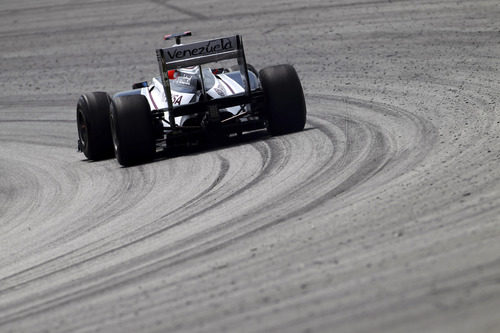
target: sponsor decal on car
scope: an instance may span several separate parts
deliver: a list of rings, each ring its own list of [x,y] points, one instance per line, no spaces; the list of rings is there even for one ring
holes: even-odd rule
[[[216,93],[220,96],[222,97],[226,96],[226,94],[224,90],[218,87],[215,87],[213,88]]]
[[[184,75],[179,75],[175,80],[176,83],[181,85],[190,86],[191,84],[191,82],[192,76]]]
[[[172,101],[174,105],[181,105],[182,100],[183,96],[184,95],[174,95],[176,94],[172,95]]]
[[[236,36],[232,36],[234,37],[229,37],[217,39],[185,45],[181,45],[163,49],[166,62],[188,59],[193,57],[210,55],[228,51],[235,50],[236,48]]]

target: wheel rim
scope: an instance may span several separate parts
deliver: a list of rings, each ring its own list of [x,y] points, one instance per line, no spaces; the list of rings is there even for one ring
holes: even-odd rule
[[[116,120],[113,112],[111,112],[110,115],[111,131],[113,143],[115,154],[118,159],[120,158],[119,153],[119,147],[118,136],[116,132]]]
[[[82,112],[79,109],[77,116],[78,135],[81,143],[84,148],[86,147],[88,140],[88,126],[84,116]]]

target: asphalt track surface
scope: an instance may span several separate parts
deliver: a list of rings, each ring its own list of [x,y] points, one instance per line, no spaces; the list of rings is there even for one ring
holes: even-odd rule
[[[368,1],[226,1],[101,1],[1,1],[0,7],[0,332],[500,332],[500,20],[500,1]],[[160,159],[143,165],[123,169],[114,159],[91,163],[76,151],[75,105],[80,93],[100,90],[112,92],[128,89],[133,82],[149,79],[158,72],[154,50],[164,45],[162,34],[190,29],[194,34],[193,41],[237,33],[243,35],[248,61],[259,68],[280,63],[293,63],[301,78],[307,99],[308,119],[304,132],[276,137],[258,131],[239,142]]]

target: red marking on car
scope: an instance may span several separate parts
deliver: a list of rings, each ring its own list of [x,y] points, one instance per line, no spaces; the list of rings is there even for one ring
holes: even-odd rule
[[[175,70],[169,70],[168,73],[168,77],[170,80],[174,80],[178,75],[177,71]]]

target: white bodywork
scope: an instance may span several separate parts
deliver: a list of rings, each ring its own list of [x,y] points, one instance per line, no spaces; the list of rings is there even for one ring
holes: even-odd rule
[[[227,75],[225,74],[219,74],[215,75],[210,72],[203,71],[205,76],[209,74],[214,81],[212,86],[207,88],[207,93],[210,97],[215,99],[236,94],[244,93],[243,87]],[[153,78],[149,86],[147,87],[141,88],[141,94],[145,96],[150,104],[151,110],[167,109],[168,105],[163,86],[159,78]],[[198,102],[201,92],[198,90],[185,91],[175,90],[175,84],[179,85],[179,81],[184,81],[183,76],[178,77],[170,80],[172,95],[172,102],[174,106]],[[242,109],[238,106],[226,108],[225,110],[235,115]],[[176,117],[175,121],[177,125],[182,125],[183,122],[191,116],[184,116],[182,117]],[[196,75],[196,74],[194,69],[188,69],[189,74]],[[168,111],[164,116],[168,120]],[[190,82],[185,82],[186,86],[188,86]]]

